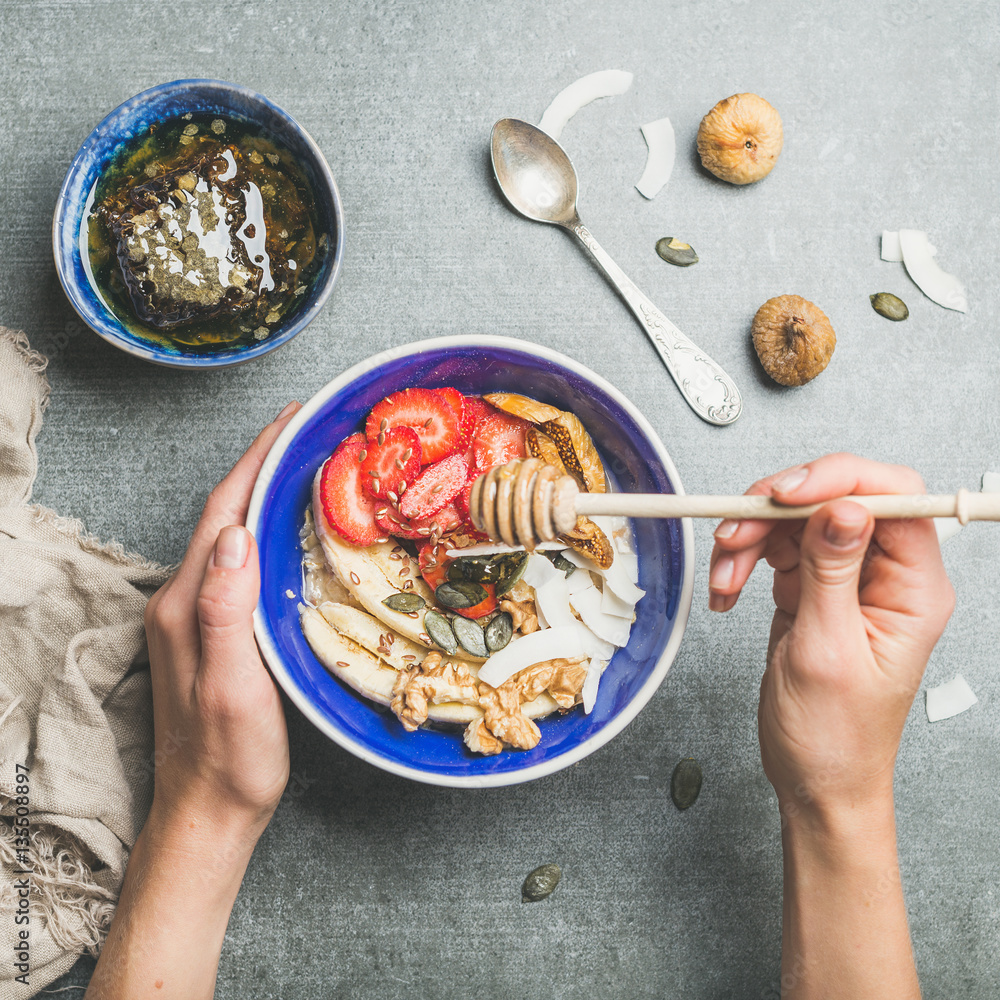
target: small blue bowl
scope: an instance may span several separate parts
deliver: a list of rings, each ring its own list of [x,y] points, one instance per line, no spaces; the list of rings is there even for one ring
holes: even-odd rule
[[[367,412],[385,395],[411,386],[454,386],[467,395],[513,390],[576,413],[585,424],[620,488],[626,492],[682,492],[677,473],[664,447],[646,420],[616,388],[568,357],[529,343],[500,337],[470,336],[431,339],[381,353],[346,371],[312,398],[285,428],[267,456],[252,495],[247,522],[259,545],[262,585],[255,620],[256,637],[271,672],[303,714],[332,739],[358,757],[392,773],[431,784],[459,787],[501,786],[543,777],[584,758],[624,729],[649,700],[665,676],[679,646],[691,604],[693,581],[693,535],[689,521],[638,519],[633,522],[643,597],[627,646],[618,650],[603,674],[594,710],[586,716],[580,708],[539,721],[542,739],[532,751],[508,751],[486,758],[466,750],[459,729],[452,733],[425,728],[408,734],[389,710],[366,701],[330,675],[313,654],[300,629],[299,606],[302,582],[299,534],[316,471],[344,437],[362,427]]]
[[[59,194],[53,217],[53,253],[57,272],[66,295],[83,321],[106,341],[143,360],[174,368],[214,368],[243,363],[274,350],[288,342],[310,323],[331,293],[343,257],[343,220],[339,192],[327,162],[313,139],[292,117],[265,98],[248,89],[220,81],[194,79],[165,83],[137,95],[116,108],[95,128],[74,157]],[[88,202],[100,175],[122,143],[146,131],[151,123],[189,113],[222,115],[258,125],[294,154],[314,190],[321,231],[329,240],[326,259],[299,305],[267,339],[256,344],[205,353],[159,345],[129,331],[101,298],[88,276],[81,250],[81,228],[90,209]]]

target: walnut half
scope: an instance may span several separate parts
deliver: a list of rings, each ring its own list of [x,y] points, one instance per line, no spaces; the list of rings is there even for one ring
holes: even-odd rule
[[[427,718],[429,705],[452,701],[477,706],[479,699],[476,683],[466,665],[443,661],[441,653],[433,652],[428,654],[420,664],[407,671],[400,671],[394,684],[391,708],[407,731],[414,732]]]

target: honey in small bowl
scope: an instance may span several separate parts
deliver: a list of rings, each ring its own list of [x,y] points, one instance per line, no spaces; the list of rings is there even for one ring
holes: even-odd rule
[[[157,122],[119,146],[89,195],[85,218],[84,267],[96,291],[126,329],[144,339],[189,353],[215,352],[263,342],[294,313],[330,253],[329,238],[320,228],[313,189],[292,154],[261,127],[229,116],[189,113]]]

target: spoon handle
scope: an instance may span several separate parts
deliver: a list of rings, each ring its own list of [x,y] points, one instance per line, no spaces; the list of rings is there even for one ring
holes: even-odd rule
[[[640,323],[687,402],[703,420],[716,425],[730,425],[741,415],[742,398],[732,378],[716,363],[679,330],[624,273],[581,222],[576,219],[565,225],[587,248],[615,286]]]

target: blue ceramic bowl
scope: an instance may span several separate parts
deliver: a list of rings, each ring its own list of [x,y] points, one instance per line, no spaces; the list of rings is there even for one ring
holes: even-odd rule
[[[340,267],[343,251],[343,224],[341,203],[337,187],[325,158],[312,138],[293,118],[265,98],[248,89],[220,81],[204,80],[182,80],[160,85],[135,96],[115,109],[95,128],[74,157],[59,194],[53,218],[53,252],[57,273],[67,297],[83,321],[101,337],[132,355],[157,364],[180,368],[213,368],[242,363],[269,352],[288,342],[310,323],[329,296]],[[329,241],[325,262],[298,306],[266,340],[251,345],[202,354],[163,346],[130,332],[104,302],[87,275],[86,249],[81,256],[81,228],[90,209],[89,199],[100,176],[121,143],[145,131],[152,122],[183,115],[188,112],[224,115],[260,126],[295,155],[315,193],[321,233],[326,233]]]
[[[641,587],[648,592],[639,604],[628,646],[617,651],[602,678],[594,710],[588,716],[580,709],[539,721],[542,737],[536,749],[484,757],[467,752],[458,729],[453,733],[423,729],[408,734],[389,710],[365,701],[325,671],[301,633],[298,609],[302,584],[299,533],[315,473],[343,437],[361,428],[368,411],[387,394],[412,386],[454,386],[467,395],[512,390],[575,412],[582,419],[623,492],[682,492],[677,473],[661,441],[645,419],[617,389],[572,359],[534,344],[500,337],[471,336],[431,339],[379,354],[343,373],[309,401],[282,432],[265,461],[252,495],[247,523],[258,541],[262,578],[261,596],[255,615],[256,638],[272,673],[300,710],[328,736],[360,758],[393,773],[432,784],[465,787],[497,786],[531,780],[554,772],[583,758],[621,732],[645,705],[664,678],[680,644],[691,603],[693,580],[693,536],[689,520],[634,520]]]

